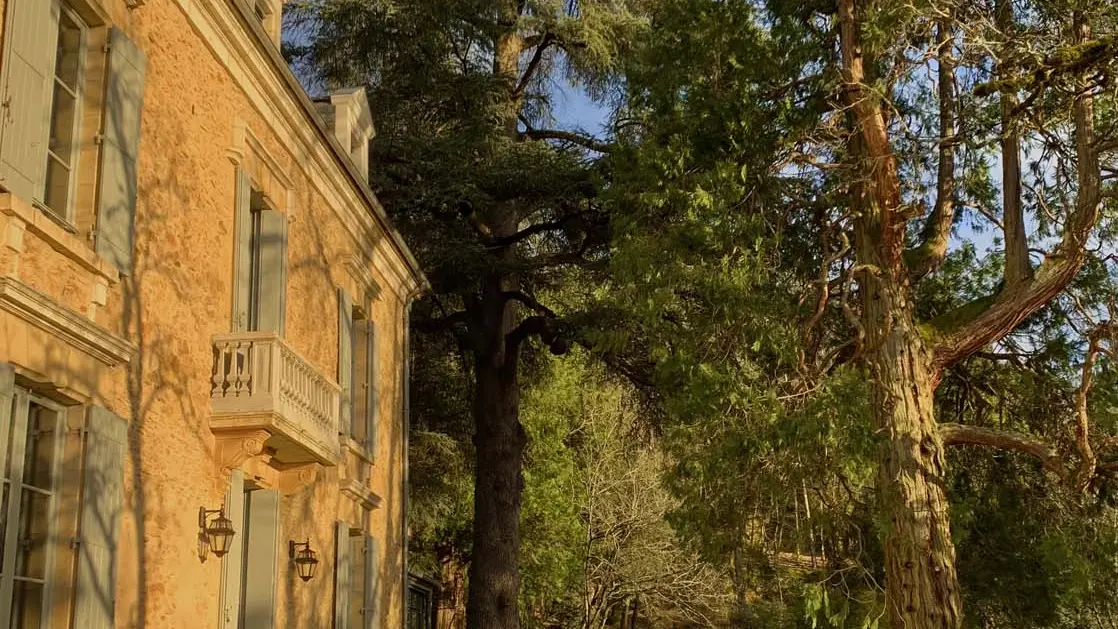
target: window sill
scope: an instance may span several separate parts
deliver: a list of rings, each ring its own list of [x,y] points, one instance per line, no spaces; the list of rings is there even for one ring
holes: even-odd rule
[[[358,441],[347,435],[343,436],[343,445],[348,451],[352,453],[364,462],[373,465],[375,456],[374,452],[363,443]]]
[[[113,284],[119,281],[119,271],[112,263],[102,257],[86,242],[70,231],[72,227],[52,217],[32,204],[10,193],[0,193],[0,216],[14,217],[24,223],[26,229],[44,241],[53,249],[93,274],[104,278]]]

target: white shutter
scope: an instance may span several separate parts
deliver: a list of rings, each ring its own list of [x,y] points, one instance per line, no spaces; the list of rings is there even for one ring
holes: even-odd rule
[[[94,406],[90,408],[87,416],[82,496],[78,541],[78,560],[75,597],[75,626],[84,629],[110,629],[114,628],[117,561],[117,554],[123,490],[123,465],[127,444],[127,421],[103,408]]]
[[[243,545],[246,531],[244,525],[245,520],[244,477],[242,470],[232,470],[227,494],[224,503],[226,517],[232,521],[235,532],[230,543],[229,551],[222,559],[221,596],[219,624],[219,629],[238,629],[242,596]]]
[[[9,454],[8,440],[10,436],[10,429],[13,419],[11,415],[13,406],[14,388],[14,371],[9,363],[0,363],[0,475],[7,467],[6,458]],[[4,514],[0,513],[0,519],[4,519]]]
[[[235,177],[234,228],[233,322],[233,331],[246,331],[249,326],[249,310],[252,288],[252,216],[251,205],[252,187],[250,174],[241,169],[237,169]]]
[[[365,629],[365,595],[366,573],[364,569],[365,553],[365,539],[363,535],[351,535],[349,540],[350,566],[350,576],[348,625],[349,629]]]
[[[374,385],[375,379],[374,371],[375,367],[373,360],[374,334],[372,322],[363,319],[354,325],[355,339],[354,344],[355,370],[351,435],[367,449],[371,446],[372,423],[374,415],[375,395]]]
[[[378,604],[379,588],[379,546],[375,538],[366,534],[364,538],[364,570],[365,574],[364,605],[364,620],[363,629],[380,629],[381,625],[380,605]]]
[[[341,388],[340,403],[340,422],[339,433],[346,435],[351,434],[352,408],[354,366],[353,355],[353,334],[352,301],[344,289],[338,288],[338,309],[339,317],[338,334],[339,338],[338,347],[338,382]]]
[[[286,248],[287,228],[286,217],[282,214],[269,210],[262,210],[260,213],[259,260],[258,308],[256,329],[273,331],[282,336],[284,328],[286,283]]]
[[[374,321],[366,321],[366,347],[367,355],[366,378],[366,401],[368,417],[368,433],[366,439],[366,446],[368,451],[375,454],[377,446],[379,415],[379,380],[378,357],[379,344]]]
[[[56,0],[10,0],[7,15],[10,21],[4,27],[5,48],[2,60],[3,82],[0,98],[3,108],[0,112],[0,186],[28,201],[42,201],[53,82],[53,66],[56,50],[60,7]]]
[[[244,587],[244,621],[242,629],[273,629],[275,622],[274,616],[276,584],[278,569],[280,495],[277,490],[256,490],[248,494],[247,518],[245,538],[247,542]]]
[[[348,524],[342,521],[337,521],[335,528],[335,556],[334,629],[348,629],[349,613],[350,569],[350,537]]]
[[[127,274],[131,273],[137,191],[137,171],[146,57],[120,29],[113,27],[110,33],[110,44],[101,152],[101,161],[96,238],[97,252],[112,261],[121,272]]]

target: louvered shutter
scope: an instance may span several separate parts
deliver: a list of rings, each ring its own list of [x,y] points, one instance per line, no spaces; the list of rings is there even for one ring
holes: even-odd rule
[[[275,625],[274,611],[278,567],[280,496],[277,490],[257,490],[249,493],[247,500],[247,516],[245,538],[247,542],[244,587],[244,618],[243,629],[272,629]]]
[[[113,262],[122,273],[131,274],[133,261],[134,229],[138,182],[137,175],[146,57],[120,29],[113,27],[110,33],[110,43],[102,141],[96,240],[98,253]]]
[[[127,421],[103,408],[94,406],[88,410],[86,428],[84,465],[78,541],[78,559],[75,598],[75,626],[84,629],[112,629],[114,625],[118,544],[123,495],[123,465],[127,444]]]
[[[229,488],[224,503],[226,515],[233,523],[234,532],[228,553],[222,558],[221,599],[219,629],[238,629],[242,600],[242,587],[245,529],[245,509],[244,478],[242,470],[232,470],[229,483]]]
[[[273,331],[282,336],[284,330],[286,283],[286,248],[287,228],[286,217],[282,214],[269,210],[261,210],[260,215],[260,233],[258,245],[259,262],[258,297],[258,309],[256,329],[263,331]]]
[[[354,403],[352,413],[352,436],[367,449],[371,446],[372,429],[371,425],[374,416],[375,394],[374,384],[375,380],[373,356],[374,339],[373,324],[367,320],[361,320],[356,323],[354,348],[355,356]]]
[[[365,629],[365,590],[366,576],[364,568],[365,548],[365,538],[361,535],[351,535],[349,540],[350,564],[350,575],[348,625],[349,629]]]
[[[6,457],[10,454],[8,440],[10,436],[10,428],[12,421],[12,414],[14,391],[14,371],[9,363],[0,363],[0,475],[7,467]],[[4,514],[0,513],[0,519],[4,518]],[[0,535],[4,534],[0,530]]]
[[[366,321],[366,345],[367,357],[366,380],[366,401],[368,417],[367,421],[368,433],[366,440],[366,448],[375,455],[377,444],[379,417],[379,384],[378,353],[379,347],[376,327],[373,321]]]
[[[341,389],[340,402],[340,433],[346,435],[351,434],[354,365],[353,356],[353,335],[352,302],[348,294],[342,289],[338,289],[338,314],[339,318],[338,331],[338,382]]]
[[[0,99],[4,109],[0,112],[0,186],[26,200],[42,201],[52,96],[53,66],[58,36],[59,4],[52,0],[9,0],[8,16],[11,20],[4,30],[5,50],[0,68],[3,72],[3,88]]]
[[[364,539],[364,571],[365,575],[364,604],[364,620],[363,629],[379,629],[381,625],[380,607],[378,603],[379,589],[379,546],[377,541],[373,536],[365,534]]]
[[[252,189],[251,176],[245,171],[237,168],[235,178],[234,224],[233,331],[246,331],[249,327],[249,312],[252,290],[252,235],[253,225],[251,205]]]
[[[335,614],[334,629],[348,629],[349,619],[350,567],[350,537],[348,524],[338,520],[335,527],[335,591],[334,610]]]

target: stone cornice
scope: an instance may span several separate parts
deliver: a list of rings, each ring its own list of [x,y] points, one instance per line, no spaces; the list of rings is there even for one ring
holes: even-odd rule
[[[57,304],[49,297],[12,277],[0,277],[0,308],[47,332],[95,358],[109,367],[114,367],[128,361],[134,352],[134,345],[83,316]]]
[[[175,0],[217,59],[229,72],[284,145],[290,150],[313,184],[339,216],[357,247],[372,254],[378,241],[385,241],[390,251],[385,251],[384,260],[403,281],[404,291],[430,286],[400,234],[391,225],[383,209],[350,160],[327,129],[309,98],[264,30],[241,0]]]

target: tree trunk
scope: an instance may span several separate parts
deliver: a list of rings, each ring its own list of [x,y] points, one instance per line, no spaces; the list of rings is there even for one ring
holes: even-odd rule
[[[962,610],[947,503],[942,482],[945,460],[932,404],[938,374],[915,322],[904,255],[907,220],[901,206],[900,180],[880,102],[866,86],[866,67],[872,67],[859,35],[863,10],[859,0],[839,0],[841,55],[852,124],[851,153],[859,159],[858,175],[851,183],[852,204],[859,213],[855,223],[857,267],[863,302],[861,330],[870,377],[875,428],[880,440],[877,491],[880,511],[887,519],[883,522],[888,616],[892,629],[962,629]]]
[[[471,310],[472,330],[476,335],[474,354],[476,388],[473,411],[475,426],[474,440],[476,453],[473,540],[466,629],[519,629],[518,595],[520,580],[518,560],[520,503],[523,486],[522,461],[527,439],[519,420],[518,346],[509,343],[509,335],[516,327],[515,310],[503,292],[519,290],[519,278],[514,274],[494,270],[483,280],[480,293]],[[494,42],[494,75],[508,83],[510,101],[498,124],[501,132],[512,140],[516,140],[519,103],[511,95],[516,84],[523,41],[518,30],[520,6],[517,0],[501,0],[498,4],[498,21],[502,28]],[[485,218],[494,237],[505,237],[515,233],[518,225],[517,212],[513,205],[493,207]],[[513,252],[506,248],[499,255],[510,260]]]
[[[962,612],[947,502],[943,486],[944,453],[933,409],[934,376],[929,355],[914,324],[905,285],[886,278],[868,280],[865,295],[868,353],[867,360],[871,375],[875,427],[882,440],[879,446],[878,498],[884,515],[886,586],[890,626],[899,629],[959,629],[962,625]]]
[[[519,629],[518,594],[520,579],[518,562],[520,505],[523,480],[521,471],[526,435],[519,421],[518,348],[507,346],[507,338],[515,323],[513,307],[501,295],[509,279],[494,273],[486,280],[479,303],[480,332],[484,337],[474,355],[476,384],[473,413],[476,426],[474,440],[476,450],[473,546],[471,557],[466,629]]]

